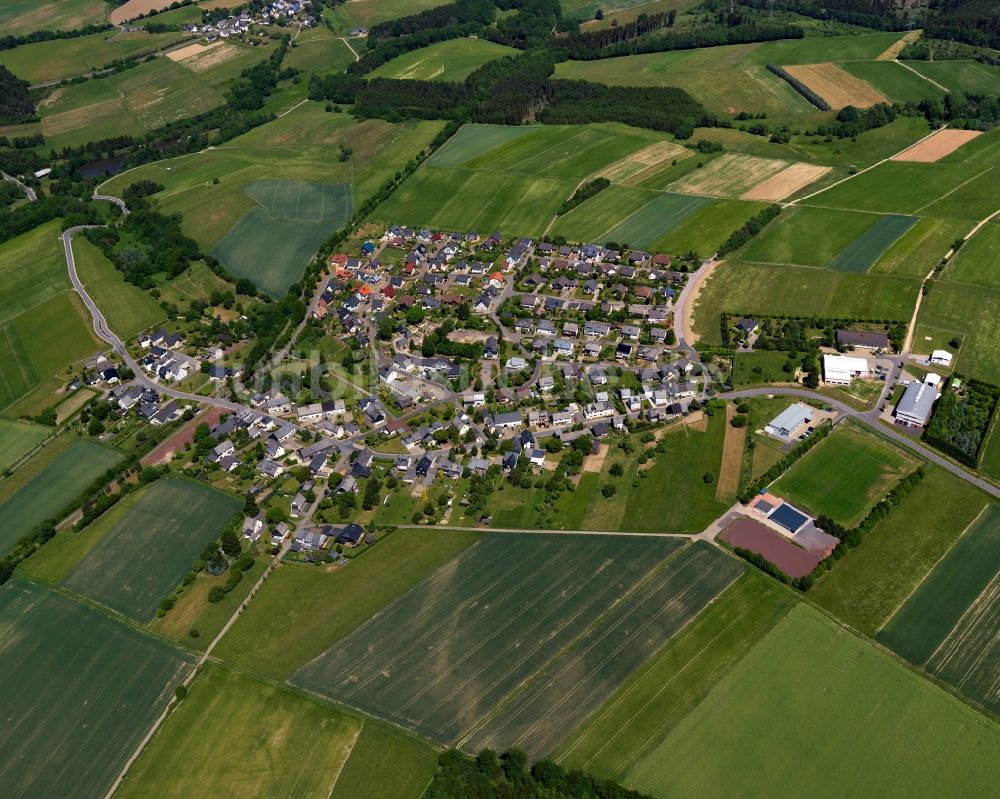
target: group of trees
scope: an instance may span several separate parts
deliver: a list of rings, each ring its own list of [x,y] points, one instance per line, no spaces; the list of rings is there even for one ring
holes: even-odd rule
[[[456,328],[452,320],[447,320],[440,327],[424,336],[421,349],[423,357],[432,357],[436,355],[474,360],[481,358],[483,351],[483,344],[478,342],[464,343],[453,341],[447,337]]]
[[[814,91],[779,65],[768,63],[766,69],[784,80],[794,89],[809,102],[821,111],[830,111],[830,106],[827,101]]]
[[[605,177],[599,177],[585,183],[577,189],[571,197],[564,201],[557,211],[557,215],[562,215],[566,213],[610,186],[610,180]]]
[[[977,467],[980,453],[992,418],[1000,401],[1000,387],[971,378],[965,380],[960,389],[949,389],[939,398],[932,417],[923,436],[924,440],[959,461],[973,468]]]
[[[779,216],[782,207],[777,204],[772,204],[756,214],[731,234],[719,248],[718,253],[719,257],[723,257],[729,253],[742,247],[758,234],[769,223]]]
[[[37,121],[38,117],[36,113],[34,103],[31,97],[28,82],[17,77],[5,65],[0,65],[0,124],[18,124]]]
[[[46,195],[40,197],[36,202],[23,204],[0,215],[0,244],[54,219],[62,218],[62,229],[84,224],[98,224],[101,220],[100,210],[93,203],[85,203],[72,197]]]
[[[562,799],[653,799],[645,794],[625,787],[611,780],[595,777],[578,770],[567,770],[550,759],[539,761],[529,768],[527,754],[520,749],[510,749],[498,756],[493,750],[485,749],[474,759],[457,750],[449,750],[442,753],[438,761],[438,769],[424,795],[426,799]]]

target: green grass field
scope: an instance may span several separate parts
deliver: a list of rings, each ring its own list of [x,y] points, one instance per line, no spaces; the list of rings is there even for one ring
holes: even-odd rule
[[[835,270],[859,273],[865,273],[918,221],[916,217],[895,215],[881,216],[875,224],[838,254],[828,267]]]
[[[840,797],[855,794],[901,797],[918,795],[988,795],[995,786],[995,753],[1000,743],[1000,728],[958,700],[805,605],[797,605],[628,776],[627,782],[640,790],[660,796],[761,797],[808,794],[819,797]]]
[[[982,175],[982,168],[974,164],[889,161],[832,188],[807,201],[814,206],[900,214],[916,214],[927,208],[927,215],[936,215],[928,208],[936,201]]]
[[[360,735],[351,752],[351,756],[341,771],[329,799],[368,799],[372,797],[392,797],[400,799],[420,799],[437,766],[437,753],[429,744],[370,719],[364,719]]]
[[[917,467],[914,459],[873,435],[849,424],[843,424],[811,450],[773,484],[770,490],[816,515],[826,515],[848,528],[856,525],[874,504],[884,496],[897,480]]]
[[[952,92],[961,92],[980,95],[1000,93],[1000,75],[996,69],[988,65],[969,60],[946,60],[944,61],[907,61],[907,65],[922,75],[945,87]]]
[[[626,242],[631,248],[641,248],[650,247],[657,242],[696,211],[711,202],[706,198],[667,193],[663,193],[624,219],[616,225],[595,238],[599,241],[616,241],[624,246]]]
[[[464,745],[472,752],[487,746],[498,750],[513,744],[536,756],[553,751],[570,733],[603,705],[615,690],[744,572],[744,564],[699,541],[656,569],[653,577],[629,594],[574,643],[574,647],[519,691],[471,735]]]
[[[741,257],[748,261],[775,264],[787,264],[825,268],[830,266],[839,255],[878,222],[879,218],[871,214],[842,210],[833,210],[809,207],[796,207],[785,211],[765,228],[743,251]],[[824,231],[824,236],[815,235],[818,230]]]
[[[325,239],[331,236],[338,230],[338,226],[329,222],[289,222],[276,219],[261,208],[253,208],[236,224],[212,250],[211,254],[216,258],[237,278],[247,278],[254,282],[260,290],[274,298],[283,297],[289,286],[301,277],[306,266]]]
[[[247,185],[243,192],[280,221],[316,222],[327,221],[339,227],[349,218],[353,210],[352,187],[348,184],[326,184],[303,181],[273,180],[259,180]]]
[[[733,382],[735,388],[739,389],[753,386],[793,382],[793,374],[785,371],[784,367],[789,361],[789,353],[782,351],[770,351],[762,350],[753,352],[737,352],[734,358]]]
[[[919,220],[884,253],[868,271],[873,274],[891,274],[922,279],[930,272],[948,250],[956,239],[966,234],[970,226],[967,222],[950,219],[934,219],[925,217]]]
[[[2,323],[0,327],[0,407],[6,408],[13,402],[24,395],[37,385],[39,378],[14,323]]]
[[[697,209],[673,227],[662,237],[649,246],[653,251],[680,254],[695,252],[700,256],[706,257],[716,252],[721,244],[750,218],[765,207],[765,203],[747,202],[736,200],[716,200]]]
[[[491,534],[395,601],[292,676],[292,683],[447,743],[468,732],[507,695],[572,642],[577,640],[617,598],[633,589],[659,563],[682,543],[679,539],[619,539],[597,536]],[[356,670],[362,659],[366,666],[360,675]]]
[[[558,217],[550,232],[553,236],[562,235],[569,241],[579,242],[602,241],[601,232],[609,230],[609,225],[633,215],[646,205],[661,196],[658,192],[625,185],[612,185],[565,214]]]
[[[1000,694],[996,691],[997,635],[1000,630],[1000,578],[997,573],[1000,560],[1000,508],[992,503],[979,514],[957,542],[938,563],[879,634],[878,639],[911,662],[928,670],[974,700],[994,710],[1000,708]]]
[[[53,220],[37,227],[0,245],[0,322],[5,322],[64,291],[68,286],[65,261],[60,240],[60,220]]]
[[[0,532],[0,551],[7,552],[22,537],[30,532],[37,525],[57,514],[95,480],[121,460],[121,454],[117,451],[89,440],[78,440],[30,481],[0,505],[0,515],[5,522]]]
[[[15,580],[0,588],[0,649],[6,668],[6,678],[0,681],[0,696],[6,721],[0,732],[0,763],[5,795],[23,797],[63,796],[102,797],[172,694],[189,665],[183,653],[130,627],[116,623],[102,613],[41,587]]]
[[[282,65],[309,72],[314,71],[320,73],[341,72],[356,59],[345,41],[337,36],[324,25],[302,31],[295,39],[292,47]]]
[[[996,480],[1000,480],[1000,435],[997,431],[1000,427],[994,421],[993,428],[989,434],[981,452],[979,465],[978,469]]]
[[[726,261],[717,267],[701,291],[693,318],[694,329],[702,341],[711,344],[721,344],[720,316],[723,311],[743,314],[807,315],[880,319],[908,320],[911,316],[919,286],[919,280],[888,275],[861,275],[808,268]]]
[[[450,82],[461,82],[473,71],[488,62],[516,54],[516,49],[485,40],[469,38],[444,41],[403,54],[380,66],[371,73],[372,77],[412,80],[436,80]]]
[[[305,565],[282,565],[265,582],[256,599],[220,643],[215,652],[220,659],[277,679],[285,679],[301,666],[318,655],[382,608],[459,554],[476,540],[476,533],[399,530],[386,537],[342,568],[331,573]]]
[[[144,330],[152,327],[165,319],[166,315],[159,303],[147,292],[124,280],[124,276],[107,258],[100,249],[81,236],[76,236],[73,242],[73,250],[79,277],[115,332],[124,340],[128,340]]]
[[[7,470],[53,432],[51,428],[22,421],[12,421],[0,419],[0,473]]]
[[[530,127],[477,124],[465,124],[451,138],[428,159],[427,164],[443,168],[458,167],[470,160],[523,137],[537,135],[537,130]]]
[[[1000,264],[996,259],[996,253],[1000,251],[1000,224],[989,223],[985,225],[959,250],[947,272],[947,279],[994,289],[1000,289]]]
[[[328,798],[361,730],[362,722],[303,696],[212,664],[191,685],[189,693],[136,762],[117,795],[124,797],[188,797],[198,793],[211,797]]]
[[[929,466],[924,478],[889,516],[877,524],[865,537],[864,541],[818,580],[809,593],[810,598],[836,616],[865,634],[874,635],[905,600],[985,506],[986,498],[977,489],[940,468]]]
[[[124,512],[82,559],[62,583],[66,588],[95,600],[137,621],[146,622],[152,618],[160,601],[172,592],[203,547],[217,535],[240,506],[235,499],[187,480],[162,479],[142,491],[141,497]]]
[[[324,9],[324,17],[332,22],[339,33],[346,33],[353,28],[368,28],[379,23],[414,14],[441,4],[436,0],[357,0],[348,4],[342,4],[330,9]]]
[[[932,100],[941,97],[944,93],[941,89],[895,61],[860,61],[841,63],[837,65],[850,74],[867,82],[891,101],[899,103],[916,103],[928,99]]]
[[[921,306],[913,347],[914,352],[928,355],[933,348],[947,348],[947,343],[956,333],[962,340],[962,346],[952,368],[969,376],[995,383],[1000,383],[1000,350],[995,346],[1000,336],[1000,291],[973,285],[966,285],[945,280],[936,281]],[[925,340],[930,334],[932,341]]]
[[[124,33],[114,31],[73,38],[48,41],[25,45],[0,52],[0,63],[6,66],[20,78],[36,83],[76,76],[109,63],[114,60],[152,52],[189,37],[186,33],[170,33],[150,34],[143,32]]]
[[[556,752],[556,759],[565,766],[620,781],[690,712],[704,699],[725,675],[785,616],[795,603],[794,596],[755,572],[748,571],[726,590],[637,670]]]
[[[965,227],[971,228],[970,221],[977,221],[991,217],[996,210],[994,199],[1000,191],[1000,170],[994,167],[984,168],[979,166],[980,174],[950,193],[923,209],[923,213],[933,216],[968,220]],[[965,166],[976,166],[976,162],[970,161]]]
[[[52,0],[41,4],[33,0],[1,0],[0,5],[0,24],[5,32],[12,35],[24,35],[39,30],[74,30],[90,24],[100,24],[106,20],[108,13],[108,5],[100,0]]]

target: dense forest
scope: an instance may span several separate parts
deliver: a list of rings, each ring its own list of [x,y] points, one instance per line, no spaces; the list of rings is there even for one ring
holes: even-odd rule
[[[4,66],[0,64],[0,124],[19,124],[27,122],[37,121],[35,107],[30,95],[28,82],[20,79],[12,73]]]
[[[936,38],[951,39],[971,44],[988,46],[995,49],[1000,49],[1000,4],[995,0],[936,0],[924,23],[925,35]]]
[[[647,795],[624,787],[612,781],[594,777],[580,771],[568,771],[551,760],[543,760],[536,763],[529,769],[527,755],[519,749],[509,750],[498,756],[494,751],[486,749],[473,759],[456,750],[449,750],[440,755],[438,769],[424,795],[425,799],[653,799]]]

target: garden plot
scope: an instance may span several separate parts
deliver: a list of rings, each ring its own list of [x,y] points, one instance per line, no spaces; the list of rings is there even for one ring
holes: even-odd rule
[[[775,159],[766,159],[738,154],[726,153],[711,162],[706,166],[669,185],[669,190],[681,193],[722,197],[740,197],[766,181],[782,173],[790,165],[786,161]]]
[[[808,65],[786,66],[785,70],[822,98],[834,109],[840,109],[850,105],[859,108],[864,108],[880,103],[888,103],[887,98],[866,82],[851,75],[835,64],[831,63]]]
[[[499,702],[580,637],[623,596],[637,589],[666,557],[685,542],[679,538],[495,534],[487,537],[385,608],[291,677],[294,684],[446,743],[454,742],[492,712]]]

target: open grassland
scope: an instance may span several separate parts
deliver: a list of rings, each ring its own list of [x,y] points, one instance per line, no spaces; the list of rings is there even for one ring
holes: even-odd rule
[[[107,258],[102,251],[82,236],[74,238],[73,247],[76,266],[81,280],[115,332],[124,340],[128,340],[144,330],[152,327],[167,318],[164,310],[149,293],[124,280],[124,276]]]
[[[214,651],[220,659],[274,678],[284,679],[301,666],[318,655],[392,601],[471,545],[478,538],[475,533],[455,531],[422,531],[398,530],[350,561],[349,565],[330,572],[314,566],[287,564],[280,566],[265,582],[255,600]]]
[[[0,588],[0,646],[6,673],[0,681],[0,694],[6,722],[0,730],[0,771],[3,775],[5,797],[68,796],[98,798],[104,796],[120,769],[170,698],[188,665],[180,651],[44,588],[14,580]]]
[[[792,315],[905,320],[910,319],[920,284],[919,280],[888,275],[861,275],[808,268],[726,261],[716,268],[701,290],[693,315],[693,326],[702,341],[709,344],[721,344],[720,313]]]
[[[877,262],[880,257],[918,221],[915,216],[887,215],[879,218],[875,223],[837,255],[830,265],[831,269],[848,272],[865,273]]]
[[[987,223],[975,235],[964,244],[955,257],[946,274],[947,279],[963,283],[978,285],[994,289],[1000,289],[1000,260],[996,257],[1000,250],[1000,223]]]
[[[984,509],[950,551],[939,562],[880,633],[878,639],[915,664],[925,668],[975,701],[995,711],[1000,708],[1000,664],[998,649],[1000,617],[1000,507],[991,504]]]
[[[294,40],[292,48],[283,63],[284,66],[302,70],[307,72],[312,71],[319,73],[341,72],[356,59],[348,44],[323,25],[314,28],[302,31]]]
[[[669,189],[676,192],[719,197],[738,197],[781,172],[790,164],[779,159],[763,159],[731,153],[727,153],[712,161],[705,167],[670,185]]]
[[[136,762],[117,795],[124,797],[188,797],[199,794],[214,797],[287,799],[327,799],[361,731],[362,722],[284,688],[277,687],[212,664],[190,686],[189,693]]]
[[[868,272],[875,274],[890,274],[923,279],[949,250],[955,240],[965,234],[969,228],[969,223],[961,220],[925,218],[920,219],[889,248],[875,263]]]
[[[142,491],[142,496],[124,512],[65,579],[63,585],[137,621],[146,622],[152,618],[160,602],[181,579],[203,547],[217,535],[239,507],[237,500],[188,480],[162,479]]]
[[[76,38],[54,40],[25,45],[0,52],[0,62],[19,77],[33,84],[76,76],[100,67],[114,60],[153,52],[185,39],[190,35],[182,32],[151,34],[144,32],[123,33],[118,31],[109,31]]]
[[[1000,433],[996,432],[1000,429],[1000,424],[994,421],[993,426],[984,445],[980,459],[979,470],[1000,482]]]
[[[0,473],[10,468],[41,442],[53,433],[53,429],[22,421],[12,421],[0,419]]]
[[[850,74],[834,63],[821,63],[806,65],[793,65],[785,67],[787,72],[825,100],[834,111],[849,106],[866,108],[876,104],[886,102],[887,98],[864,81]]]
[[[628,776],[627,782],[642,791],[662,796],[762,797],[805,794],[831,798],[854,794],[909,798],[915,794],[985,796],[995,789],[995,754],[1000,744],[1000,727],[863,640],[841,629],[810,607],[798,604]]]
[[[436,80],[450,82],[461,82],[472,72],[487,62],[516,54],[516,49],[488,41],[474,38],[464,38],[441,42],[403,54],[383,64],[371,73],[372,77],[378,77],[407,80]]]
[[[892,60],[861,61],[842,63],[838,65],[843,71],[869,85],[891,102],[905,103],[910,102],[916,103],[926,99],[935,99],[941,97],[944,93],[940,88]]]
[[[247,185],[243,191],[272,215],[282,221],[296,221],[311,222],[328,221],[339,227],[349,218],[353,209],[351,184],[325,184],[306,181],[272,180],[259,180]]]
[[[346,33],[353,28],[369,28],[373,25],[413,14],[440,5],[439,0],[351,0],[353,1],[341,4],[332,9],[324,9],[324,17],[332,21],[339,33]]]
[[[792,375],[783,368],[790,361],[788,352],[760,350],[752,352],[737,352],[734,357],[733,379],[734,387],[738,389],[754,386],[765,385],[792,381]]]
[[[599,619],[564,654],[517,693],[473,732],[464,745],[472,752],[485,747],[500,749],[514,745],[536,756],[552,751],[579,725],[613,695],[616,689],[744,572],[744,564],[699,541],[663,565]]]
[[[928,206],[983,174],[979,165],[942,162],[929,163],[890,161],[840,184],[810,199],[809,205],[886,213],[913,214],[928,208],[927,215],[940,215],[931,212]]]
[[[65,262],[59,237],[61,230],[60,220],[52,220],[35,228],[0,245],[0,322],[5,322],[64,291],[68,286]]]
[[[1000,157],[1000,129],[994,128],[960,147],[960,148],[940,159],[947,162],[960,162],[977,163],[990,165],[995,163]]]
[[[808,207],[796,207],[784,211],[759,234],[742,253],[743,260],[763,263],[796,265],[825,268],[830,266],[838,255],[876,224],[880,220],[875,215],[843,210],[832,210]],[[823,231],[823,235],[817,235],[817,231]]]
[[[839,425],[833,433],[811,450],[773,484],[770,490],[817,515],[827,515],[846,527],[855,526],[873,505],[883,497],[898,479],[913,470],[917,465],[914,459],[879,438],[848,423]]]
[[[477,124],[466,124],[461,127],[447,142],[428,159],[427,164],[443,168],[461,166],[466,162],[525,136],[537,135],[537,130],[530,127]]]
[[[626,219],[659,197],[659,193],[630,186],[612,185],[565,214],[558,217],[550,230],[551,234],[555,236],[560,235],[573,242],[607,241],[600,235],[609,229],[609,222]]]
[[[921,306],[913,348],[916,353],[927,354],[934,348],[947,348],[947,342],[957,333],[962,340],[962,347],[953,363],[954,370],[995,384],[1000,383],[1000,351],[995,344],[1000,338],[1000,291],[977,286],[946,281],[935,282]],[[930,334],[931,342],[925,339]]]
[[[708,198],[669,193],[662,193],[615,225],[596,237],[598,241],[614,241],[632,248],[646,248],[652,246],[701,207],[709,203]]]
[[[702,205],[669,230],[661,238],[650,245],[652,251],[679,254],[695,252],[700,256],[706,257],[716,252],[721,244],[750,218],[765,207],[762,203],[746,202],[739,200],[716,200],[706,205]]]
[[[898,608],[986,505],[986,498],[975,488],[940,468],[928,466],[925,476],[898,506],[866,535],[864,541],[818,580],[808,594],[812,600],[863,633],[873,635]]]
[[[627,156],[621,160],[612,164],[601,171],[600,175],[615,183],[622,183],[628,185],[637,185],[643,182],[646,178],[658,173],[662,170],[668,161],[675,165],[678,161],[691,157],[693,153],[675,142],[664,140],[650,145]]]
[[[398,599],[293,676],[293,683],[444,742],[453,742],[480,722],[498,703],[581,635],[621,596],[633,590],[671,552],[684,542],[677,539],[623,539],[595,536],[493,534],[484,539]]]
[[[392,797],[400,799],[420,799],[436,768],[438,753],[425,742],[370,719],[364,719],[361,732],[352,749],[351,756],[340,772],[329,799],[369,799],[373,797]]]
[[[324,240],[336,233],[338,226],[328,222],[288,222],[276,219],[261,208],[253,208],[240,220],[212,250],[211,254],[237,278],[248,278],[263,292],[275,298],[283,296],[290,285],[300,278],[306,265],[317,251]]]
[[[27,393],[38,384],[38,376],[32,364],[22,340],[14,324],[10,322],[0,324],[0,407],[7,408],[16,400]]]
[[[6,34],[17,36],[31,33],[40,30],[74,30],[90,24],[99,24],[107,20],[108,4],[100,0],[51,0],[41,3],[36,0],[1,0],[0,5],[0,25]]]
[[[907,65],[922,75],[943,86],[951,92],[962,92],[972,94],[1000,94],[1000,71],[989,65],[969,60],[946,60],[944,61],[906,61]]]
[[[998,209],[997,197],[1000,196],[1000,170],[994,166],[985,169],[974,162],[969,162],[967,166],[977,167],[981,170],[977,176],[923,209],[922,213],[926,215],[977,221],[993,216]]]
[[[30,532],[37,525],[57,514],[103,473],[121,460],[121,454],[117,451],[89,440],[76,440],[73,445],[0,505],[0,516],[4,521],[0,534],[0,552],[7,552],[22,537]]]
[[[556,759],[568,768],[576,768],[604,777],[621,781],[696,706],[788,612],[795,603],[793,595],[755,572],[748,571],[718,597],[633,674],[556,752]]]

